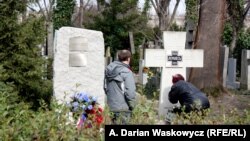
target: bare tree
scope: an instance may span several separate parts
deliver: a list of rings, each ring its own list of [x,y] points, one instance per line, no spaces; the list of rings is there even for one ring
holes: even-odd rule
[[[55,2],[55,0],[29,0],[30,3],[35,5],[35,7],[38,7],[39,9],[38,13],[43,14],[41,15],[45,18],[46,26],[47,35],[46,40],[45,54],[49,56],[51,59],[53,56],[53,27],[52,18],[53,10],[53,6]],[[34,10],[34,6],[33,6],[28,5],[28,9],[29,8],[33,10]]]
[[[171,0],[151,0],[151,2],[156,12],[159,19],[159,25],[160,31],[164,31],[169,29],[170,26],[173,21],[176,14],[176,13],[180,0],[176,0],[176,3],[173,11],[171,17],[170,16],[170,4]]]
[[[236,42],[238,34],[240,30],[243,25],[243,23],[245,19],[250,8],[250,0],[245,0],[244,3],[245,6],[242,10],[241,5],[242,4],[238,1],[232,0],[227,0],[227,2],[228,8],[227,8],[229,15],[230,22],[232,25],[233,31],[232,40],[230,46],[230,56],[232,56],[232,54],[236,46]]]
[[[73,17],[72,22],[74,26],[82,28],[83,27],[83,23],[84,13],[86,11],[90,11],[92,8],[93,6],[94,5],[90,3],[90,0],[87,0],[87,1],[85,4],[83,0],[80,0],[79,4],[80,4],[79,8],[75,12],[73,15]]]
[[[96,0],[97,6],[97,10],[100,12],[104,10],[105,4],[105,0]]]
[[[192,68],[190,73],[189,80],[191,82],[199,88],[222,88],[222,81],[221,77],[222,75],[220,69],[220,53],[221,39],[224,27],[226,3],[226,0],[213,1],[209,0],[200,0],[200,10],[198,28],[195,41],[194,48],[201,49],[205,50],[204,51],[204,67],[202,68]]]

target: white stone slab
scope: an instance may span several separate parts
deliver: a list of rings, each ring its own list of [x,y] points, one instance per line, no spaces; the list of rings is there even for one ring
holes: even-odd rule
[[[77,52],[75,53],[69,53],[69,66],[72,67],[83,67],[87,65],[87,59],[84,53],[79,53],[81,52],[77,53]]]
[[[166,49],[172,49],[170,48],[177,49],[183,49],[186,48],[182,46],[185,46],[186,40],[186,32],[181,32],[169,31],[165,31],[164,33],[163,31],[163,35],[164,47]]]
[[[67,27],[63,27],[56,31],[56,36],[54,50],[55,52],[54,57],[53,68],[54,72],[53,81],[54,97],[60,102],[65,102],[70,100],[70,96],[72,95],[74,90],[86,92],[93,96],[96,96],[99,103],[104,107],[105,99],[105,94],[103,88],[104,69],[105,65],[104,52],[104,41],[102,32],[96,31],[77,28]],[[76,84],[80,84],[78,88],[76,90]],[[70,46],[74,48],[70,50]],[[72,62],[70,64],[70,58]]]
[[[145,52],[145,66],[159,67],[163,67],[164,63],[165,65],[166,59],[165,61],[166,56],[164,50],[165,49],[146,49]]]
[[[69,39],[69,50],[72,51],[87,51],[88,49],[88,42],[87,38],[80,36],[76,37],[73,37]]]

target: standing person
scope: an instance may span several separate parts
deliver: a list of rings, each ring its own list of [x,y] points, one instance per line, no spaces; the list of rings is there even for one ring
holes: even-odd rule
[[[202,110],[210,108],[210,104],[208,99],[207,96],[192,84],[188,82],[185,81],[183,76],[179,74],[177,74],[172,77],[172,81],[173,85],[169,93],[169,101],[174,104],[178,102],[179,101],[182,107],[173,109],[173,112],[176,113],[184,112],[188,113],[192,111],[202,111]]]
[[[135,105],[136,88],[134,79],[132,71],[130,70],[130,66],[129,66],[131,58],[131,55],[130,51],[126,50],[122,50],[118,52],[118,60],[120,61],[115,61],[109,64],[106,68],[105,73],[105,77],[104,88],[107,98],[107,103],[109,107],[112,114],[112,120],[113,124],[119,124],[121,121],[121,124],[127,124],[129,121],[131,117],[131,113]]]

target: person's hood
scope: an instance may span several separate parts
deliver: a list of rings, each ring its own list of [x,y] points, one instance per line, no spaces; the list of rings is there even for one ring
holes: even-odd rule
[[[115,61],[113,62],[107,66],[105,74],[107,78],[107,80],[111,81],[112,80],[123,81],[123,77],[122,79],[121,75],[118,74],[123,73],[128,73],[129,71],[129,65],[123,63],[118,61]]]

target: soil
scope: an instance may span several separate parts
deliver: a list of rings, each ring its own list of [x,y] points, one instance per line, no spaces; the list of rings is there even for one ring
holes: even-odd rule
[[[216,115],[221,114],[226,114],[233,110],[235,110],[241,114],[242,113],[246,110],[250,111],[250,94],[243,94],[236,91],[228,91],[227,93],[223,93],[221,94],[217,97],[209,97],[211,107],[211,111]]]
[[[239,114],[241,117],[244,113],[245,115],[245,110],[248,110],[250,113],[250,91],[229,91],[225,93],[222,93],[218,96],[217,97],[209,96],[210,106],[211,111],[209,115],[209,117],[212,117],[213,119],[217,119],[217,118],[215,117],[227,116],[225,117],[232,116],[232,111],[236,112],[238,116]],[[163,120],[159,120],[158,122],[157,120],[157,124],[166,124]],[[217,121],[219,122],[213,123],[216,124],[221,124],[221,121]],[[222,118],[218,118],[219,119],[221,119]]]

